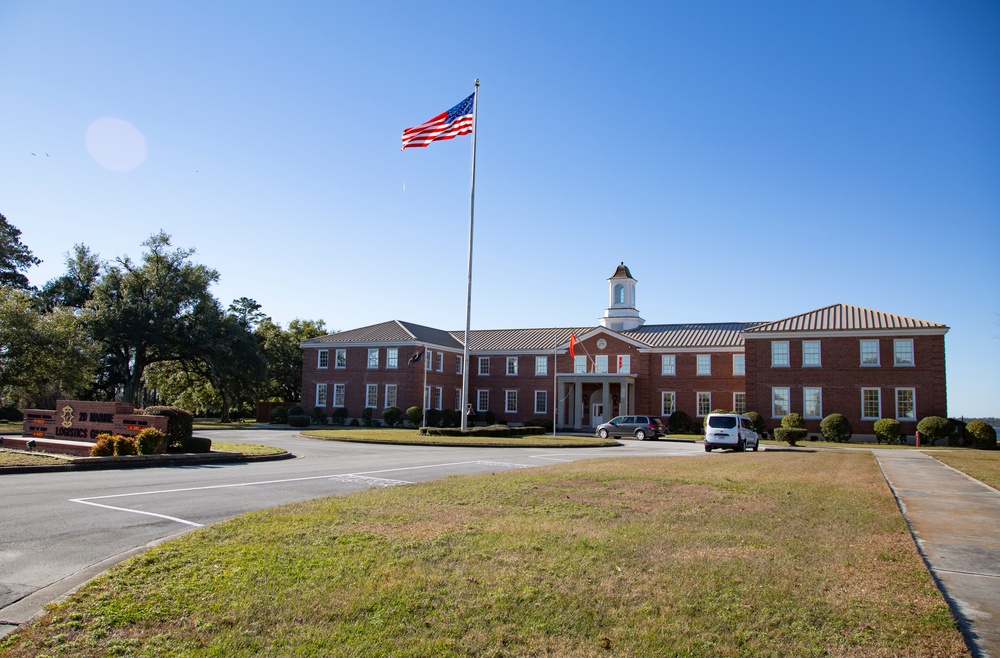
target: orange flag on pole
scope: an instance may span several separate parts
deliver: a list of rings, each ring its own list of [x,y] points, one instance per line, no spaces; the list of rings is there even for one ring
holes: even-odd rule
[[[575,332],[571,334],[569,348],[570,357],[575,359],[575,346],[576,342]]]

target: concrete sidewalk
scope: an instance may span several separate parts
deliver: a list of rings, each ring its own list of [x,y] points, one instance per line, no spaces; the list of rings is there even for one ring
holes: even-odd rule
[[[900,450],[878,450],[873,452],[909,526],[918,548],[953,612],[973,654],[981,658],[1000,658],[1000,492],[952,468],[921,452]]]

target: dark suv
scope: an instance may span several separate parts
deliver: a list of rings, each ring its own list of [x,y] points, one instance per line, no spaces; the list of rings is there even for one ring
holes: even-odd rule
[[[634,416],[620,416],[598,426],[596,432],[597,436],[604,438],[611,436],[617,438],[624,436],[633,436],[638,440],[655,439],[665,434],[666,430],[661,420],[657,417],[638,415]]]

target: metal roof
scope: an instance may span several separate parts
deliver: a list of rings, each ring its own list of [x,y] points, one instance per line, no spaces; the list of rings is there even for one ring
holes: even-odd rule
[[[360,344],[381,343],[423,343],[462,350],[462,343],[454,339],[449,332],[408,322],[393,320],[377,324],[323,336],[306,341],[306,344],[337,344],[356,343]]]
[[[735,322],[737,323],[705,323],[689,324],[645,325],[633,330],[621,332],[621,335],[628,337],[654,348],[724,347],[738,347],[743,346],[742,332],[758,323]]]
[[[576,334],[578,338],[582,335],[594,329],[594,327],[579,327],[575,328],[545,328],[523,329],[476,330],[470,331],[470,351],[523,351],[550,350],[569,341],[571,334]],[[454,331],[450,333],[460,344],[464,343],[464,331]]]
[[[758,333],[784,331],[829,331],[862,330],[925,329],[948,329],[945,325],[845,304],[837,304],[774,322],[761,324],[747,329],[747,333]]]

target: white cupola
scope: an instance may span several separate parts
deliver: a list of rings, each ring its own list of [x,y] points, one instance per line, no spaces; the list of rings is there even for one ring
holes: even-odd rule
[[[638,328],[644,324],[644,319],[640,318],[635,306],[635,287],[637,280],[633,278],[629,270],[622,262],[617,268],[612,277],[608,279],[609,291],[609,305],[600,321],[600,325],[616,332],[626,331]]]

